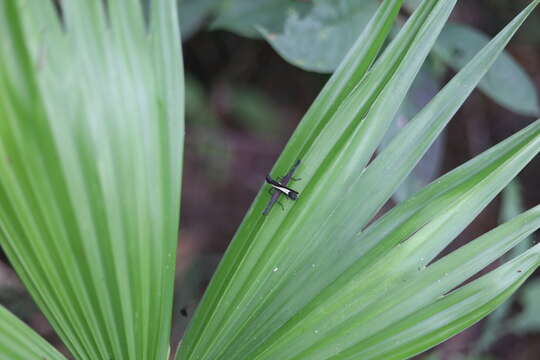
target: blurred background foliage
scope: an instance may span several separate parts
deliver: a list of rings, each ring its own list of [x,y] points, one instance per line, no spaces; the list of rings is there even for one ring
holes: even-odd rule
[[[377,8],[379,0],[181,0],[179,13],[182,29],[186,70],[186,141],[182,206],[182,231],[178,259],[173,344],[179,340],[214,270],[260,185],[301,117]],[[540,86],[540,15],[537,11],[490,72],[408,179],[394,195],[394,202],[402,201],[437,177],[525,126],[540,114],[537,90]],[[529,1],[525,0],[477,0],[461,1],[414,84],[383,145],[421,109],[451,76],[459,69]],[[483,321],[432,350],[424,359],[478,360],[497,359],[527,360],[540,358],[540,277],[526,283],[516,296]],[[538,158],[527,167],[516,182],[469,227],[452,246],[459,246],[532,206],[540,203],[540,162]],[[55,338],[46,321],[37,311],[2,254],[0,261],[0,302],[50,340]],[[402,22],[418,1],[410,0],[400,16]],[[511,257],[524,249],[517,247]],[[529,244],[539,240],[531,238]]]

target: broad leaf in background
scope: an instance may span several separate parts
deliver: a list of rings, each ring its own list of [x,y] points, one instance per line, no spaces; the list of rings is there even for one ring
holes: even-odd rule
[[[210,15],[214,9],[220,5],[225,0],[179,0],[178,5],[178,13],[181,29],[182,39],[185,40],[192,36],[197,31],[204,21],[206,17]]]
[[[282,32],[275,32],[263,26],[259,27],[265,38],[282,57],[292,64],[305,70],[326,73],[330,73],[334,71],[366,25],[373,16],[379,4],[379,0],[314,0],[313,7],[305,16],[301,17],[296,12],[288,12]]]
[[[167,359],[169,348],[180,198],[183,133],[183,73],[175,0],[150,1],[149,25],[145,21],[140,0],[110,0],[106,10],[102,1],[63,1],[61,21],[52,1],[0,0],[0,224],[0,242],[21,280],[74,358],[81,360]],[[31,335],[1,310],[0,327],[0,359],[55,359],[60,358],[42,346],[37,335]],[[39,349],[43,352],[38,356],[28,356],[28,350]],[[11,335],[19,338],[19,343],[12,341]]]
[[[225,29],[244,36],[249,37],[257,38],[261,36],[256,27],[262,27],[267,29],[272,32],[281,32],[286,18],[292,15],[302,17],[312,8],[311,1],[271,0],[223,0],[219,9],[217,9],[218,16],[211,27],[214,29]]]
[[[255,29],[259,29],[266,39],[283,58],[292,64],[306,70],[327,73],[333,72],[373,14],[378,4],[378,0],[315,0],[312,7],[300,1],[276,0],[253,1],[249,0],[227,0],[220,11],[214,27],[225,29],[247,36],[257,37]],[[520,114],[529,115],[536,115],[540,114],[537,92],[526,72],[513,59],[509,54],[504,53],[478,87],[495,101],[505,107]],[[444,29],[433,51],[456,71],[462,68],[489,39],[486,35],[466,25],[451,24]],[[421,1],[409,0],[406,5],[413,10]]]
[[[479,88],[499,104],[519,114],[534,116],[539,114],[538,94],[531,79],[518,63],[508,54],[504,53],[480,83]],[[477,30],[466,25],[458,24],[449,24],[443,31],[433,50],[435,54],[444,61],[456,71],[462,68],[474,55],[481,48],[490,40],[487,36]]]
[[[401,1],[386,0],[304,118],[272,171],[273,176],[283,175],[298,158],[303,161],[295,174],[303,179],[293,186],[302,194],[296,202],[286,202],[283,211],[275,207],[268,216],[260,215],[269,198],[265,188],[260,192],[222,260],[178,350],[177,359],[404,359],[423,351],[464,329],[488,314],[522,284],[540,264],[540,246],[536,246],[488,274],[460,287],[465,282],[540,227],[540,206],[535,207],[461,248],[435,261],[446,247],[540,150],[540,120],[433,183],[374,222],[374,217],[416,165],[469,95],[538,2],[534,1],[476,56],[372,161],[373,156],[455,4],[447,0],[424,0],[383,53],[376,55],[391,28],[387,25],[397,14]]]

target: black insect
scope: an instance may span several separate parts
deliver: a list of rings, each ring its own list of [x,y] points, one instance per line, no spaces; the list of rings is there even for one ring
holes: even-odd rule
[[[287,174],[282,178],[278,178],[279,181],[274,180],[270,175],[266,175],[266,182],[272,186],[271,191],[271,198],[268,204],[264,210],[262,215],[267,215],[275,203],[278,202],[280,195],[284,195],[288,198],[292,200],[296,200],[300,194],[298,192],[286,186],[291,180],[300,180],[293,178],[293,175],[296,170],[300,164],[300,160],[297,160],[293,166]]]

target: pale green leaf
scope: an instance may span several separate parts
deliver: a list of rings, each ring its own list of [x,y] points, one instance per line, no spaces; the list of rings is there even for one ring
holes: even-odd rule
[[[0,200],[0,242],[26,287],[66,346],[76,359],[165,359],[168,353],[177,237],[183,130],[183,92],[180,41],[174,0],[154,1],[151,7],[151,24],[147,29],[140,1],[110,0],[106,11],[100,1],[63,1],[62,25],[50,1],[35,2],[1,0],[0,22],[2,38],[0,57]]]
[[[217,22],[221,27],[250,36],[255,36],[252,30],[237,30],[238,25],[245,29],[258,28],[267,40],[283,58],[294,65],[306,70],[327,73],[336,69],[341,60],[376,9],[377,2],[372,0],[364,1],[343,0],[335,1],[321,0],[313,2],[313,7],[300,10],[296,8],[305,5],[300,2],[293,4],[274,0],[263,3],[246,2],[239,0],[230,0],[224,8]],[[531,79],[524,70],[508,53],[504,53],[480,84],[479,88],[501,105],[515,112],[526,115],[538,115],[540,111],[537,92]],[[450,24],[443,31],[434,49],[434,53],[455,70],[462,68],[489,39],[486,35],[475,29],[463,24]],[[408,1],[408,7],[416,8],[419,2]]]
[[[424,65],[414,82],[391,127],[386,134],[381,143],[380,149],[386,147],[390,142],[409,122],[434,96],[440,88],[440,86],[429,66]],[[437,139],[419,162],[413,171],[400,185],[393,195],[393,201],[400,202],[408,198],[412,195],[434,180],[440,173],[444,156],[445,136],[443,132]]]
[[[471,352],[476,353],[484,352],[509,330],[506,324],[507,318],[512,308],[514,297],[500,306],[486,319],[480,336],[477,340]],[[517,180],[513,180],[502,192],[501,208],[499,218],[501,223],[509,220],[523,212],[522,195],[520,186]],[[510,251],[506,256],[508,258],[514,257],[526,251],[532,245],[532,238],[530,237],[523,240]],[[529,283],[521,290],[525,290],[534,283]]]
[[[226,254],[199,307],[177,354],[177,359],[285,359],[386,358],[390,349],[386,340],[392,338],[396,329],[414,336],[396,344],[391,356],[401,359],[428,348],[476,321],[518,286],[539,265],[537,250],[531,250],[496,273],[454,292],[450,292],[538,228],[540,222],[538,208],[478,239],[469,247],[455,252],[428,266],[441,252],[540,150],[540,120],[489,151],[435,182],[417,195],[399,205],[372,225],[366,226],[416,164],[496,59],[512,36],[538,3],[534,2],[477,55],[407,126],[382,153],[369,162],[456,2],[425,0],[418,8],[401,31],[363,77],[346,70],[353,58],[359,65],[372,63],[358,44],[369,34],[374,34],[373,25],[391,17],[390,1],[384,2],[377,15],[301,123],[272,173],[275,177],[285,174],[296,158],[303,160],[295,175],[304,180],[290,185],[302,195],[295,203],[287,202],[284,211],[274,208],[268,216],[260,215],[269,198],[263,191],[259,194]],[[410,318],[429,322],[425,332],[410,331],[416,325]],[[498,274],[505,276],[499,287],[488,286]],[[447,319],[448,326],[436,318],[437,314]],[[515,276],[514,266],[522,266],[520,274]]]
[[[224,0],[218,9],[218,18],[212,23],[212,28],[217,29],[225,29],[244,36],[253,37],[259,37],[260,35],[256,28],[261,27],[267,28],[271,31],[281,31],[284,23],[288,15],[295,14],[299,16],[304,16],[307,11],[313,6],[311,2],[303,1],[277,0],[259,0],[255,1],[249,0]]]
[[[423,351],[428,348],[437,344],[470,326],[485,316],[508,298],[534,271],[540,263],[540,247],[537,246],[521,256],[469,284],[436,299],[430,304],[405,316],[383,332],[374,336],[343,353],[339,354],[339,359],[406,359]],[[407,305],[412,304],[412,299],[399,298]]]
[[[2,306],[0,306],[0,358],[12,360],[45,359],[50,360],[64,360],[67,359],[57,351],[41,337],[25,324],[18,319]]]
[[[525,71],[508,53],[504,53],[480,83],[479,88],[501,105],[521,114],[534,116],[540,114],[540,108],[538,102],[538,94],[532,80]],[[434,53],[455,70],[459,70],[463,66],[472,58],[477,51],[489,41],[488,37],[482,33],[466,25],[458,24],[451,24],[444,29],[434,49]]]
[[[178,0],[179,21],[181,25],[183,39],[185,40],[192,36],[199,28],[212,11],[221,3],[221,0]]]
[[[318,236],[315,242],[310,237],[320,229],[313,224],[324,225],[324,221],[340,202],[348,185],[368,160],[398,109],[402,100],[455,2],[426,1],[405,27],[403,32],[386,50],[367,77],[352,91],[343,105],[329,118],[322,118],[306,135],[302,134],[309,124],[313,125],[316,113],[309,113],[289,144],[289,162],[295,151],[303,160],[298,176],[309,179],[298,183],[302,196],[287,216],[275,210],[266,219],[260,215],[268,199],[266,194],[260,194],[248,216],[249,221],[240,229],[220,267],[228,270],[218,271],[204,299],[197,312],[177,357],[227,358],[246,357],[256,353],[257,347],[272,332],[268,329],[279,327],[289,315],[281,316],[272,322],[262,321],[272,309],[265,306],[266,298],[281,283],[293,285],[301,278],[294,279],[293,267],[310,259],[295,258],[303,248],[304,255],[310,254],[306,250],[315,246],[323,247],[323,236]],[[256,331],[264,336],[252,334],[248,342],[245,334],[251,333],[250,328],[242,326],[248,318],[269,328]],[[395,14],[396,3],[386,1],[378,14],[381,20]],[[304,297],[296,297],[297,304],[289,309],[292,313],[309,300],[309,293]],[[328,162],[334,152],[345,154],[338,161]],[[303,148],[294,148],[295,140],[304,138]],[[319,281],[310,292],[325,286],[326,282]],[[373,34],[369,25],[359,43],[364,38]],[[361,131],[347,131],[347,127],[360,125]],[[213,307],[223,304],[218,313],[205,308]],[[361,119],[371,104],[372,110],[365,120]],[[219,336],[226,333],[236,334],[235,339]],[[257,320],[251,315],[252,311],[263,317]],[[242,346],[226,344],[242,341]],[[343,178],[337,182],[335,177],[338,173]],[[279,232],[279,228],[288,229],[287,233]],[[387,22],[376,19],[372,24]],[[328,184],[335,190],[327,192]],[[341,70],[334,79],[343,76]],[[292,243],[290,239],[305,239]],[[281,165],[282,171],[290,163]],[[352,52],[349,59],[353,59],[356,53]],[[317,269],[318,274],[328,269]],[[387,94],[376,98],[377,93]],[[277,165],[278,170],[283,161],[285,157]],[[243,271],[236,271],[241,264]],[[192,345],[192,337],[198,342]],[[387,96],[392,89],[393,96]],[[233,302],[235,296],[242,296]],[[389,72],[394,75],[382,76]],[[331,272],[326,279],[331,280]]]
[[[366,25],[373,16],[378,6],[378,0],[366,0],[362,1],[350,0],[320,0],[314,2],[313,7],[305,16],[300,17],[300,13],[292,12],[288,13],[282,30],[278,33],[259,26],[265,38],[283,58],[294,65],[306,70],[327,73],[334,71]]]

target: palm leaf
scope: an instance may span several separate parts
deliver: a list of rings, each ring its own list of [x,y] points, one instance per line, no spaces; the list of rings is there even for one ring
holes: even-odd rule
[[[292,186],[302,194],[295,203],[289,202],[283,212],[276,208],[265,218],[261,213],[269,197],[261,191],[233,240],[199,307],[177,354],[177,359],[248,359],[407,358],[445,339],[481,318],[507,297],[539,264],[538,249],[534,248],[497,270],[457,290],[453,290],[488,264],[482,260],[472,263],[468,251],[477,259],[494,260],[522,239],[521,230],[531,233],[539,227],[537,209],[474,242],[467,251],[459,251],[433,263],[440,253],[540,150],[540,120],[440,179],[369,226],[369,223],[416,164],[496,59],[512,36],[539,2],[534,1],[479,53],[373,161],[369,162],[455,2],[424,0],[395,39],[367,71],[360,67],[362,76],[356,75],[356,64],[371,64],[373,59],[357,45],[323,91],[303,120],[274,168],[274,177],[285,173],[296,159],[303,160],[295,176],[305,179]],[[386,1],[358,41],[362,43],[368,34],[386,35],[383,29],[374,26],[395,13],[387,12],[392,2]],[[491,284],[497,278],[503,278],[495,288]]]
[[[49,344],[42,338],[8,311],[4,307],[0,306],[0,334],[2,334],[2,339],[0,342],[0,353],[3,358],[13,360],[41,359],[58,360],[65,360],[65,357],[59,353]]]
[[[303,160],[297,174],[305,179],[293,186],[303,194],[296,203],[289,203],[285,212],[274,209],[269,216],[260,215],[269,197],[261,191],[226,254],[177,353],[177,359],[260,359],[325,358],[400,359],[419,353],[474,323],[504,301],[540,264],[540,246],[536,246],[493,271],[466,285],[461,285],[540,227],[540,207],[535,207],[442,258],[440,253],[540,150],[540,120],[448,174],[373,222],[375,215],[424,154],[540,0],[533,1],[450,82],[383,152],[370,161],[456,1],[424,0],[389,46],[378,56],[402,1],[385,0],[370,24],[308,112],[273,170],[273,176],[284,174],[296,159]],[[51,2],[0,1],[0,29],[7,39],[0,44],[0,117],[0,170],[0,241],[27,288],[75,357],[81,359],[165,359],[168,351],[180,180],[183,98],[179,41],[173,1],[155,2],[146,25],[139,0],[99,2],[65,2],[61,22]],[[63,358],[4,309],[0,309],[1,326],[0,355],[11,358],[45,357]]]
[[[0,242],[25,285],[62,340],[77,359],[165,359],[168,354],[178,217],[183,131],[183,90],[176,6],[174,0],[154,1],[150,24],[147,30],[139,0],[109,1],[107,10],[100,1],[69,1],[63,3],[62,23],[51,1],[2,1],[0,5],[0,24],[2,36],[0,59],[0,199]],[[5,357],[6,348],[0,335],[0,354]]]

